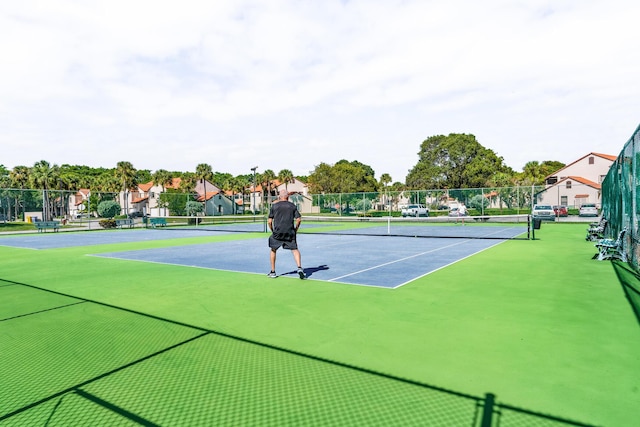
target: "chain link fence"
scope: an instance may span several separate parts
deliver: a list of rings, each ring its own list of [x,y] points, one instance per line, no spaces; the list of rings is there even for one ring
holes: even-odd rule
[[[379,216],[401,216],[403,209],[411,205],[419,205],[429,210],[429,216],[445,215],[462,204],[466,206],[469,215],[509,215],[530,213],[533,205],[538,204],[566,207],[569,215],[577,215],[580,204],[593,203],[600,207],[600,187],[569,181],[558,185],[536,186],[492,187],[461,189],[444,189],[365,192],[353,193],[310,194],[294,193],[289,198],[303,214]],[[232,195],[219,193],[204,201],[198,193],[169,190],[162,192],[104,192],[87,189],[78,191],[25,189],[9,189],[0,189],[0,218],[6,221],[20,221],[64,219],[69,220],[98,217],[98,205],[104,201],[116,201],[121,207],[120,215],[138,217],[147,216],[234,215],[255,213],[266,214],[277,198],[275,190],[270,194],[237,193]],[[612,212],[617,216],[621,206],[611,206]],[[623,183],[616,182],[613,186],[617,192]],[[633,186],[625,184],[625,190]],[[629,168],[623,164],[621,168]]]
[[[638,219],[640,212],[640,125],[625,145],[610,169],[602,185],[602,205],[603,217],[609,221],[606,232],[608,237],[615,238],[623,229],[627,231],[624,236],[624,245],[628,261],[637,272],[640,266],[640,251],[638,245],[639,238]]]

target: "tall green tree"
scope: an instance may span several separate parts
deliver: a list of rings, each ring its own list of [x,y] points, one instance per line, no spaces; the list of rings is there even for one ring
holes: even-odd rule
[[[52,220],[52,207],[49,200],[49,191],[51,187],[55,185],[59,176],[59,167],[56,165],[50,165],[46,160],[42,160],[35,163],[31,169],[30,178],[30,182],[35,188],[43,190],[43,220]]]
[[[203,193],[204,191],[203,200],[203,205],[205,216],[206,214],[206,194],[207,196],[206,185],[207,181],[211,180],[213,175],[212,167],[209,164],[203,163],[196,165],[195,173],[197,178],[203,185]]]
[[[263,196],[268,208],[270,201],[272,195],[273,197],[272,190],[273,185],[275,178],[276,180],[276,175],[274,171],[270,169],[266,169],[262,174],[260,174],[262,186],[263,186]]]
[[[168,171],[164,169],[160,169],[155,171],[152,175],[152,180],[153,184],[162,187],[162,193],[164,193],[167,186],[171,185],[172,181],[172,174]],[[165,208],[166,211],[167,205],[166,201],[162,200],[158,197],[158,208]]]
[[[8,188],[10,185],[10,170],[5,167],[5,166],[0,164],[0,188]]]
[[[391,176],[387,173],[383,173],[380,178],[379,185],[380,183],[380,189],[383,190],[387,188],[388,184],[389,184],[393,181],[392,180]]]
[[[11,170],[10,175],[9,173],[12,188],[16,188],[23,189],[28,187],[29,181],[29,168],[25,166],[16,166]]]
[[[308,177],[308,184],[312,193],[340,193],[373,192],[378,188],[378,183],[375,178],[375,173],[371,167],[356,161],[339,160],[335,165],[331,165],[324,163],[320,163]]]
[[[198,182],[198,179],[195,173],[190,172],[186,172],[182,174],[180,184],[180,191],[187,193],[193,193],[196,186]]]
[[[295,178],[295,177],[292,171],[288,169],[282,169],[278,174],[277,178],[280,182],[284,184],[286,189],[288,190],[288,184],[294,182]]]
[[[414,189],[471,188],[485,187],[487,181],[494,173],[499,172],[514,173],[511,169],[504,164],[502,157],[497,156],[495,152],[482,146],[476,139],[474,135],[468,134],[456,134],[452,133],[447,136],[441,135],[432,136],[421,143],[418,163],[409,171],[406,181],[407,186]]]
[[[137,172],[132,163],[125,161],[121,161],[117,163],[115,171],[116,176],[122,186],[120,188],[124,196],[124,213],[127,214],[129,213],[128,204],[128,195],[129,191],[137,185],[136,178],[136,174]]]

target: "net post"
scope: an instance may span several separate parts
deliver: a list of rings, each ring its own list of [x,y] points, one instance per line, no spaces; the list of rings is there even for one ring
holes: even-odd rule
[[[535,227],[533,226],[532,219],[532,215],[527,215],[527,219],[528,225],[527,223],[528,237],[530,234],[530,240],[535,240]]]

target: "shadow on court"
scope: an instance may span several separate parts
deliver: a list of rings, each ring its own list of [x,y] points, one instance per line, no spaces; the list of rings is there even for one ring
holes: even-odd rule
[[[307,267],[303,268],[304,271],[308,279],[309,278],[314,274],[320,271],[329,270],[329,267],[326,265],[321,265],[317,267]],[[288,275],[297,277],[297,269],[282,274],[282,276],[284,276]]]

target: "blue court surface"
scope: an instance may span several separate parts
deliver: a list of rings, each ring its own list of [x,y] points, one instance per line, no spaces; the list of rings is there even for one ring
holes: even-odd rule
[[[35,233],[5,236],[0,238],[0,246],[6,246],[30,249],[50,249],[97,245],[122,243],[146,241],[160,240],[189,237],[202,237],[207,235],[220,234],[219,232],[184,229],[180,230],[134,229],[132,230],[116,230],[92,231]]]
[[[304,234],[298,236],[298,243],[302,256],[302,263],[309,281],[323,281],[388,288],[396,288],[425,275],[500,243],[494,240],[453,238],[448,239],[339,235],[320,235]],[[94,256],[150,262],[266,275],[269,270],[269,250],[266,234],[264,238],[199,244],[184,246],[98,254]],[[296,266],[290,251],[279,249],[276,267],[280,277],[297,279]]]

